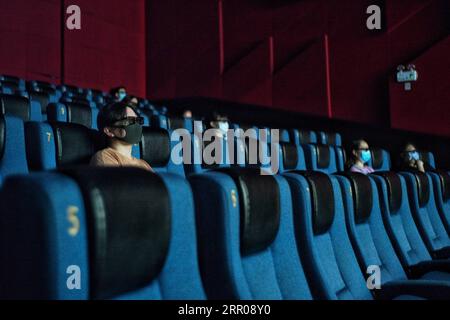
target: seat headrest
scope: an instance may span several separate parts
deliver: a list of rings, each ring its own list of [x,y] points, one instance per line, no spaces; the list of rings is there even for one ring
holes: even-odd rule
[[[392,214],[396,213],[400,209],[402,202],[402,197],[403,197],[401,181],[399,175],[393,172],[377,172],[376,175],[383,177],[387,185],[387,189],[389,202],[390,212]]]
[[[240,234],[241,254],[247,255],[261,251],[270,246],[275,239],[278,233],[280,222],[280,193],[278,184],[273,176],[268,176],[260,175],[260,170],[233,168],[231,169],[223,169],[217,170],[227,174],[232,177],[238,189],[240,209]]]
[[[317,159],[317,164],[318,168],[323,169],[325,169],[329,167],[330,163],[330,150],[329,146],[325,145],[316,145]]]
[[[4,154],[6,139],[6,127],[5,118],[4,116],[0,114],[0,159],[2,159]]]
[[[312,208],[312,219],[313,231],[315,235],[325,234],[331,227],[333,223],[335,214],[335,206],[333,186],[330,178],[327,174],[315,171],[299,171],[298,173],[304,176],[308,181],[310,189]]]
[[[32,100],[35,100],[39,102],[41,106],[41,111],[42,113],[46,113],[50,98],[48,93],[44,92],[31,92],[30,95]]]
[[[0,101],[2,113],[7,114],[21,118],[24,121],[29,121],[31,116],[30,103],[28,98],[22,96],[14,95],[0,95]]]
[[[340,135],[336,133],[331,133],[327,132],[323,134],[325,135],[326,143],[327,145],[336,146],[341,146],[340,137]]]
[[[314,143],[313,138],[312,140],[312,135],[311,131],[306,131],[300,130],[299,132],[299,136],[300,144],[309,144]]]
[[[67,110],[67,114],[68,122],[82,125],[88,128],[91,128],[92,124],[92,111],[89,105],[85,104],[77,103],[66,103]]]
[[[363,174],[359,173],[345,173],[344,176],[348,178],[350,181],[352,189],[354,208],[354,216],[356,224],[360,224],[366,222],[370,217],[373,206],[373,200],[372,185],[369,177]]]
[[[50,124],[53,128],[56,146],[56,163],[58,168],[77,165],[89,164],[90,160],[95,152],[95,142],[94,132],[84,126],[76,124],[56,122],[51,122]]]
[[[430,189],[429,180],[427,174],[420,172],[414,172],[414,177],[415,175],[417,189],[419,206],[422,207],[426,206],[429,200],[430,196]]]
[[[282,149],[284,170],[293,170],[297,168],[298,162],[299,161],[298,156],[297,148],[295,144],[287,143],[280,143]]]
[[[379,148],[373,148],[371,149],[372,157],[372,165],[373,169],[378,170],[382,168],[384,159],[383,158],[383,150]]]
[[[441,170],[436,170],[434,171],[437,175],[438,174],[441,186],[442,194],[442,195],[444,202],[450,200],[450,175],[447,171]]]
[[[87,213],[90,272],[90,293],[92,299],[109,299],[115,296],[142,288],[151,283],[159,274],[164,265],[169,247],[171,235],[171,209],[169,193],[164,183],[160,177],[144,170],[135,168],[103,168],[79,167],[62,172],[75,179],[79,185],[83,195]]]
[[[168,118],[168,128],[172,130],[180,129],[184,129],[185,124],[185,120],[183,118],[175,117],[170,117],[172,118]]]
[[[143,132],[142,139],[140,144],[141,148],[141,158],[150,164],[153,168],[164,167],[169,163],[171,153],[171,142],[169,134],[167,130],[144,127]]]

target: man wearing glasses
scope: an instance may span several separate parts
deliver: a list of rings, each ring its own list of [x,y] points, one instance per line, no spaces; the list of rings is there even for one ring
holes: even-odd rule
[[[139,115],[133,104],[125,102],[117,102],[104,107],[100,112],[97,119],[99,131],[106,137],[108,147],[96,153],[91,160],[91,165],[95,166],[138,167],[149,171],[153,171],[150,165],[146,161],[132,157],[132,147],[140,142],[142,137],[142,127],[144,120]]]

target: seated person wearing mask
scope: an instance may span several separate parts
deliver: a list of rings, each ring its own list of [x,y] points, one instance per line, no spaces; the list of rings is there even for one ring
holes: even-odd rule
[[[349,171],[354,172],[361,173],[367,175],[375,172],[373,168],[367,165],[371,159],[371,154],[368,143],[364,140],[357,140],[352,143],[351,156],[348,165]]]
[[[113,88],[110,90],[110,94],[113,100],[113,102],[120,102],[124,100],[127,96],[127,91],[125,87],[123,86],[118,86],[120,87]]]
[[[227,139],[227,135],[229,128],[229,120],[227,116],[215,112],[213,115],[212,120],[210,123],[211,128],[216,129],[216,136],[220,138],[224,138]]]
[[[150,165],[144,160],[134,158],[132,155],[132,147],[140,142],[142,137],[142,129],[143,119],[139,117],[137,112],[133,105],[121,102],[117,102],[104,107],[100,112],[97,120],[100,133],[106,137],[108,144],[107,148],[96,153],[92,158],[90,163],[92,166],[125,167],[138,167],[149,171],[153,171]]]
[[[428,164],[420,160],[420,155],[416,148],[414,144],[410,143],[407,143],[400,154],[400,159],[401,161],[400,166],[400,170],[409,171],[417,171],[425,173],[426,171],[433,170]]]

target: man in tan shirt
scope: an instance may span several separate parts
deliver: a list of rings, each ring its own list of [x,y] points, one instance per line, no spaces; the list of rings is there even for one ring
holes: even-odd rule
[[[118,102],[104,107],[100,112],[98,118],[98,129],[106,135],[109,147],[96,153],[92,158],[90,163],[92,166],[123,167],[137,167],[149,171],[153,171],[150,165],[146,161],[132,157],[132,147],[140,142],[142,137],[142,128],[143,120],[138,114],[133,105],[125,102]]]

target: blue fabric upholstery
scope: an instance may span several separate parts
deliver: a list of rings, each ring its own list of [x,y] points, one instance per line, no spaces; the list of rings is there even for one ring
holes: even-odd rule
[[[47,120],[50,121],[63,122],[67,122],[67,109],[65,105],[60,103],[50,103],[47,108]]]
[[[372,178],[376,182],[378,189],[383,217],[388,234],[393,244],[397,254],[404,268],[416,265],[422,262],[431,260],[431,257],[421,237],[414,221],[409,202],[405,178],[399,175],[401,186],[401,203],[398,209],[394,211],[390,209],[388,187],[385,178],[373,175]]]
[[[28,173],[28,167],[26,155],[25,139],[24,124],[22,120],[18,118],[6,115],[1,117],[0,121],[4,122],[5,132],[3,156],[0,155],[0,174],[4,179],[11,175],[23,173]]]
[[[300,146],[300,145],[305,144],[314,144],[318,143],[318,139],[316,133],[312,131],[306,131],[302,132],[299,130],[295,129],[291,129],[290,132],[290,142],[292,142]],[[309,140],[307,141],[304,139],[305,135],[309,136]]]
[[[377,187],[375,183],[372,179],[367,177],[370,184],[370,189],[366,192],[371,192],[372,204],[368,218],[364,220],[355,218],[355,193],[367,191],[360,186],[357,191],[354,190],[347,177],[338,176],[343,196],[348,230],[351,241],[361,267],[361,270],[365,273],[370,266],[379,266],[381,273],[381,292],[386,284],[391,284],[395,281],[404,281],[408,279],[384,226],[383,221]],[[419,277],[425,281],[429,279],[437,281],[441,280],[440,286],[448,286],[450,289],[449,274],[434,272],[439,275],[434,277],[432,272]],[[422,280],[410,280],[405,282],[404,286],[406,291],[408,286],[421,283]],[[427,298],[426,293],[423,292],[421,296]],[[361,198],[356,201],[361,201]]]
[[[60,173],[38,173],[25,176],[17,176],[7,179],[0,195],[1,212],[0,219],[0,254],[3,261],[9,261],[3,267],[0,277],[0,298],[9,299],[84,300],[90,298],[89,253],[89,240],[84,198],[79,185],[72,179]],[[205,298],[198,263],[193,199],[191,189],[186,180],[176,176],[162,174],[161,177],[169,192],[172,224],[169,250],[163,268],[157,277],[147,287],[115,297],[115,299],[146,299],[193,300]],[[70,290],[67,285],[70,275],[68,271],[70,266],[77,266],[81,273],[81,290]]]
[[[402,175],[405,179],[407,183],[409,199],[412,211],[420,233],[428,249],[432,254],[439,250],[450,247],[450,238],[445,228],[440,216],[436,205],[435,192],[431,178],[427,174],[426,179],[428,179],[429,189],[429,197],[425,204],[420,205],[416,179],[414,174],[410,173],[402,173]]]
[[[315,171],[320,171],[328,174],[332,174],[337,172],[337,164],[336,155],[334,147],[330,146],[320,145],[309,144],[307,145],[302,145],[305,156],[307,167],[308,170]],[[319,148],[326,148],[329,155],[329,164],[323,167],[319,165],[319,151],[318,153]]]
[[[343,172],[345,171],[346,163],[346,158],[345,149],[341,147],[336,146],[334,149],[336,157],[336,161],[337,171],[339,172]]]
[[[394,280],[406,280],[407,277],[397,256],[386,231],[384,227],[383,222],[377,188],[374,181],[370,179],[373,203],[368,219],[357,224],[354,212],[354,204],[353,191],[350,182],[346,177],[338,176],[337,178],[341,186],[342,193],[344,197],[344,204],[349,235],[361,266],[364,273],[370,265],[376,265],[380,267],[381,273],[382,284]]]
[[[168,120],[166,116],[164,115],[155,115],[157,116],[153,116],[151,120],[151,126],[157,128],[165,129],[168,130]]]
[[[335,215],[331,227],[323,234],[315,234],[313,229],[312,206],[310,191],[310,187],[306,178],[296,173],[286,173],[285,176],[289,183],[293,197],[294,218],[297,242],[302,260],[315,298],[331,300],[369,300],[373,298],[366,286],[366,282],[361,271],[346,230],[344,211],[339,183],[335,177],[330,177],[334,195]]]
[[[0,196],[1,211],[0,220],[0,253],[3,261],[9,261],[2,266],[0,296],[5,299],[66,299],[84,300],[89,298],[88,283],[89,276],[88,261],[86,221],[83,199],[79,189],[73,180],[55,173],[40,173],[27,176],[17,176],[6,180]],[[81,273],[81,290],[69,290],[66,284],[70,274],[67,273],[70,266],[78,266]]]
[[[440,216],[448,234],[450,234],[450,198],[445,199],[443,196],[443,192],[441,183],[440,178],[437,173],[428,173],[431,178],[433,182],[434,191],[436,204],[439,211]]]
[[[28,122],[26,125],[26,145],[27,157],[30,169],[36,171],[45,170],[49,170],[69,165],[77,165],[88,164],[90,159],[95,154],[94,131],[83,126],[75,124],[51,122],[53,123],[35,122]],[[62,161],[58,162],[58,158],[66,158],[69,154],[70,162]],[[62,135],[56,136],[58,130]]]
[[[27,157],[30,170],[38,171],[43,170],[50,170],[56,168],[56,153],[55,138],[53,129],[48,123],[34,122],[29,122],[25,124],[26,143]]]
[[[297,250],[293,233],[291,197],[287,183],[282,177],[275,177],[280,190],[280,224],[278,234],[273,242],[268,248],[249,255],[242,254],[240,248],[240,209],[238,189],[232,178],[224,173],[211,171],[200,175],[194,175],[189,178],[193,188],[196,207],[199,239],[200,261],[204,284],[209,298],[214,299],[253,299],[262,300],[271,299],[275,300],[284,299],[311,299],[311,295],[304,275],[302,266],[296,254]]]
[[[338,133],[319,132],[319,143],[338,147],[342,147],[342,138],[340,134]]]
[[[369,164],[374,170],[378,172],[381,171],[390,171],[392,166],[391,163],[391,158],[389,152],[383,149],[379,148],[374,148],[370,151],[372,151],[372,158]]]
[[[296,150],[298,160],[296,165],[295,168],[285,168],[285,163],[286,157],[290,156],[284,152],[286,151],[283,151],[283,144],[284,143],[280,144],[278,149],[279,151],[279,173],[281,174],[287,171],[300,170],[300,171],[305,170],[306,170],[306,163],[305,156],[303,150],[303,148],[294,144],[287,143],[290,145]]]

